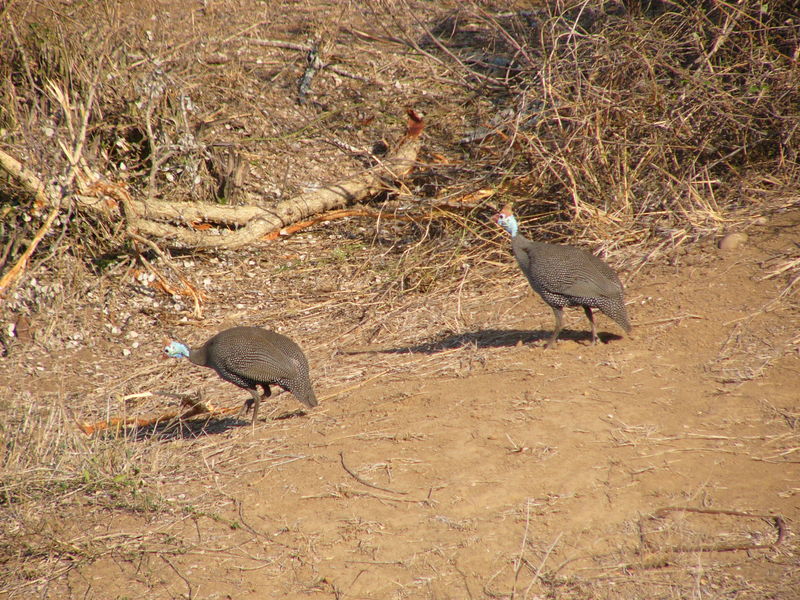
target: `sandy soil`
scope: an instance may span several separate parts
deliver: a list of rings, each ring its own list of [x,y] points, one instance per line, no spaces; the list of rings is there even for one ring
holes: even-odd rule
[[[611,321],[600,322],[605,344],[590,347],[582,313],[575,310],[557,350],[543,350],[552,315],[513,269],[497,279],[495,289],[466,291],[460,301],[462,330],[443,334],[419,329],[405,344],[383,343],[379,334],[369,347],[346,343],[365,336],[357,331],[340,340],[284,327],[309,350],[321,407],[300,415],[294,398],[282,393],[255,428],[234,419],[210,422],[207,431],[130,444],[153,444],[148,467],[165,471],[160,489],[173,509],[141,515],[121,508],[68,506],[59,535],[103,539],[143,537],[140,555],[127,545],[78,566],[40,592],[43,597],[350,598],[621,598],[794,598],[800,582],[794,525],[798,515],[798,313],[781,278],[763,279],[774,259],[793,252],[800,212],[782,214],[754,230],[744,249],[727,255],[708,241],[669,266],[643,268],[628,285],[629,308],[636,326],[632,338],[619,337]],[[20,380],[31,399],[51,385],[69,394],[81,386],[69,374],[94,371],[125,373],[132,358],[116,353],[99,360],[100,338],[92,351],[70,353],[65,368]],[[160,388],[181,377],[203,386],[217,404],[237,406],[244,394],[198,367],[158,360],[158,335],[139,348]],[[417,311],[454,311],[453,303],[432,307],[420,298],[402,313],[362,325],[409,333],[402,324]],[[219,303],[205,319],[208,330],[231,316]],[[768,515],[781,515],[787,529],[777,547],[778,527]],[[240,309],[251,316],[260,308],[256,301]],[[688,507],[698,512],[659,511],[669,507]],[[193,325],[190,337],[205,338]],[[487,294],[503,300],[486,304]],[[184,477],[194,465],[196,477]]]
[[[49,299],[46,309],[31,317],[31,338],[14,341],[0,362],[1,409],[29,449],[66,481],[53,476],[47,501],[0,505],[4,512],[0,597],[69,599],[144,598],[529,599],[800,599],[800,546],[796,534],[800,508],[800,324],[796,268],[777,272],[796,258],[800,211],[777,211],[748,227],[749,241],[737,251],[721,252],[710,238],[622,273],[634,331],[629,338],[603,316],[598,318],[603,344],[591,347],[583,311],[570,311],[557,349],[542,348],[553,324],[551,310],[531,291],[508,252],[479,264],[464,263],[460,284],[382,296],[402,249],[383,244],[372,220],[326,224],[254,249],[175,258],[208,295],[202,320],[193,318],[190,302],[155,291],[132,261],[96,278],[65,251],[24,291]],[[235,140],[241,132],[252,167],[244,187],[249,194],[275,200],[364,167],[330,142],[338,136],[362,147],[398,132],[404,103],[420,105],[439,141],[458,118],[444,92],[410,89],[412,66],[390,52],[347,56],[343,64],[371,66],[371,77],[402,82],[376,92],[358,79],[320,75],[312,107],[300,110],[294,102],[305,53],[242,43],[241,47],[193,48],[217,83],[192,93],[246,116],[209,125]],[[305,413],[288,393],[264,402],[256,426],[230,417],[146,429],[128,436],[83,436],[74,423],[123,416],[153,416],[176,409],[175,398],[141,394],[203,392],[215,406],[237,408],[248,395],[204,369],[160,357],[165,341],[176,336],[195,344],[233,324],[268,326],[289,335],[307,351],[320,407]],[[242,32],[258,17],[277,39],[313,39],[322,2],[299,3],[298,14],[266,5],[256,16],[229,3],[205,3],[191,29],[170,31],[187,3],[149,3],[141,19],[168,48],[211,31]],[[370,12],[362,9],[348,26],[367,28]],[[162,21],[149,15],[162,5]],[[330,139],[315,135],[324,124]]]

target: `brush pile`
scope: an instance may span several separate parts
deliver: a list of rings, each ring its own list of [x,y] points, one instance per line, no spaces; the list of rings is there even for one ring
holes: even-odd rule
[[[613,262],[650,256],[797,202],[800,107],[800,24],[791,3],[735,2],[548,2],[538,9],[495,11],[488,2],[442,3],[432,11],[405,0],[347,9],[350,26],[303,32],[299,43],[268,38],[290,37],[289,16],[277,4],[259,25],[245,28],[228,13],[200,12],[219,32],[210,38],[188,29],[167,38],[168,18],[144,29],[139,9],[112,3],[104,9],[82,4],[56,8],[45,3],[11,3],[0,16],[9,27],[0,41],[0,127],[4,151],[20,161],[63,200],[31,258],[34,265],[65,244],[95,270],[130,250],[131,240],[113,211],[92,211],[70,198],[113,186],[144,202],[258,203],[266,209],[307,186],[310,173],[315,187],[336,181],[342,170],[356,172],[374,162],[370,143],[395,136],[404,105],[411,103],[427,118],[427,151],[410,187],[380,198],[382,210],[407,216],[381,231],[403,252],[424,239],[455,236],[464,252],[486,252],[487,214],[509,198],[524,218],[537,220],[541,238],[573,238],[603,249]],[[1,181],[0,268],[5,271],[19,262],[49,212],[8,176]],[[323,57],[299,104],[296,84],[307,79],[306,50]],[[169,17],[176,18],[193,9],[175,5]],[[440,246],[452,255],[452,243],[439,240],[425,254]],[[183,227],[206,228],[201,219]]]

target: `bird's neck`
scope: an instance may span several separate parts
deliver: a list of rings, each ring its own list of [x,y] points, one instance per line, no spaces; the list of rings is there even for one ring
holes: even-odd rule
[[[518,223],[515,218],[512,216],[506,220],[505,227],[507,231],[510,235],[512,239],[516,237],[518,233]]]
[[[200,366],[207,366],[207,351],[205,346],[200,347],[191,349],[188,357],[191,362]]]

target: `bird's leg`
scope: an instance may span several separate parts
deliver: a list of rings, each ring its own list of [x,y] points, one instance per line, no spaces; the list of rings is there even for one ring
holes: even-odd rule
[[[251,393],[252,397],[247,399],[244,403],[238,415],[238,418],[242,418],[251,408],[254,410],[253,418],[252,422],[254,423],[257,415],[258,409],[260,402],[260,396],[256,387],[247,390]]]
[[[255,424],[261,399],[261,397],[256,388],[250,390],[252,397],[252,402],[248,401],[248,404],[251,404],[253,408],[252,424]]]
[[[563,309],[560,307],[552,307],[553,312],[555,317],[555,327],[553,333],[548,341],[545,346],[545,348],[554,348],[557,342],[557,338],[562,328],[562,323]]]
[[[255,424],[257,417],[258,410],[261,398],[258,394],[256,388],[250,392],[253,394],[253,416],[252,423]],[[261,384],[263,389],[263,397],[266,398],[270,397],[271,393],[271,389],[269,384]]]
[[[591,307],[585,306],[583,308],[587,317],[591,324],[591,329],[592,345],[596,345],[598,338],[596,330],[596,326],[595,322],[593,318],[593,313]]]
[[[236,418],[243,418],[250,409],[254,402],[252,398],[247,398],[249,399],[245,400],[241,409]]]

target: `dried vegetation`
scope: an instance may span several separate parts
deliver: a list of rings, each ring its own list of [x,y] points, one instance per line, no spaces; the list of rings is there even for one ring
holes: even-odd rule
[[[281,305],[282,319],[325,342],[310,347],[320,357],[337,344],[370,345],[378,336],[408,358],[402,363],[377,354],[371,366],[397,376],[424,369],[431,375],[469,371],[469,351],[447,360],[447,349],[526,341],[525,332],[487,331],[482,338],[459,334],[461,311],[479,305],[489,276],[514,271],[487,216],[505,201],[515,201],[525,229],[544,239],[570,239],[601,251],[632,278],[646,262],[675,257],[693,241],[732,229],[745,230],[759,217],[796,205],[800,140],[800,23],[792,2],[576,2],[522,3],[381,1],[325,6],[333,18],[321,20],[319,2],[258,4],[229,0],[207,4],[167,2],[163,22],[150,18],[160,3],[100,3],[8,2],[0,8],[0,272],[2,353],[20,343],[32,318],[44,323],[35,334],[39,351],[56,352],[82,347],[92,327],[105,327],[98,353],[123,344],[138,357],[130,329],[178,332],[208,307],[235,307],[228,319],[245,314],[244,304]],[[87,439],[71,425],[76,407],[100,419],[112,414],[111,398],[137,402],[136,391],[154,385],[162,375],[145,363],[111,384],[103,372],[78,374],[100,391],[53,389],[58,409],[46,411],[30,397],[0,402],[2,540],[0,562],[21,571],[0,576],[22,594],[35,582],[41,595],[60,573],[106,554],[186,553],[186,543],[154,531],[137,538],[112,538],[97,530],[73,531],[51,518],[81,503],[90,509],[193,515],[225,495],[220,488],[190,503],[162,496],[160,487],[199,477],[210,456],[218,473],[235,469],[263,473],[275,465],[302,458],[270,446],[248,462],[251,446],[228,444],[225,421]],[[425,116],[425,145],[408,180],[393,179],[355,209],[292,239],[253,241],[251,250],[209,252],[193,233],[223,238],[250,223],[214,217],[258,208],[260,216],[310,191],[377,167],[402,132],[406,105]],[[754,378],[781,353],[746,335],[746,324],[732,333],[715,368],[724,382]],[[320,367],[333,397],[365,383],[357,358],[343,357],[338,368]],[[187,447],[184,464],[176,465],[161,445],[136,443],[141,437],[185,441],[209,430],[219,433]],[[773,264],[769,276],[784,278],[788,296],[798,283],[798,257],[792,254]],[[134,226],[125,199],[163,209],[151,229]],[[582,597],[583,580],[550,582],[565,597]],[[539,565],[525,563],[526,584],[540,580],[549,551],[543,548]],[[262,283],[244,299],[235,285],[247,271]],[[426,323],[439,338],[409,343]],[[176,385],[190,385],[193,376],[175,373]],[[187,25],[196,10],[206,29]],[[84,304],[98,306],[94,314],[72,310]],[[34,360],[24,365],[31,377],[40,369]]]

